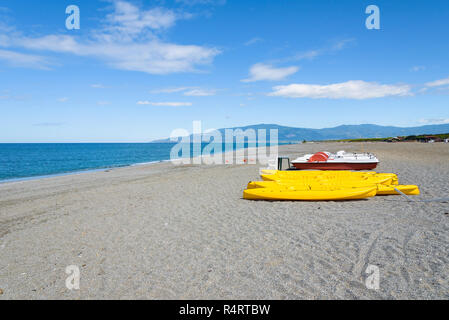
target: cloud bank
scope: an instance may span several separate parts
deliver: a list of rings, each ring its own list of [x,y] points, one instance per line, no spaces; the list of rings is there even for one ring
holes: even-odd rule
[[[422,119],[418,122],[420,122],[424,124],[449,124],[449,118],[434,118],[432,119]]]
[[[198,87],[174,87],[172,88],[167,88],[154,90],[150,91],[151,93],[156,94],[165,93],[163,94],[177,93],[181,93],[185,96],[214,96],[218,90],[214,89],[205,89]]]
[[[48,59],[42,56],[38,55],[30,54],[26,54],[8,50],[4,50],[0,49],[0,60],[6,61],[9,65],[17,67],[23,67],[37,69],[49,69],[50,63]]]
[[[142,105],[161,106],[176,107],[187,106],[192,106],[192,103],[188,102],[158,102],[142,101],[138,101],[137,103],[138,105]]]
[[[181,72],[195,72],[200,67],[211,63],[220,50],[210,47],[195,45],[181,45],[160,40],[159,32],[174,26],[177,20],[186,18],[187,14],[180,14],[168,9],[158,7],[147,10],[142,9],[128,2],[121,0],[114,0],[112,4],[112,12],[106,15],[103,27],[92,33],[88,39],[83,39],[73,36],[57,34],[52,34],[39,37],[32,37],[26,36],[19,32],[13,33],[0,31],[0,47],[17,48],[33,51],[72,54],[100,59],[113,68],[122,70],[144,72],[152,74],[165,74]],[[43,68],[48,66],[44,58],[36,55],[27,55],[11,51],[1,50],[0,59],[7,60],[12,64],[20,64]]]
[[[426,86],[429,87],[437,87],[447,85],[449,85],[449,77],[447,78],[446,78],[438,80],[431,82],[426,83]]]
[[[283,80],[289,76],[295,73],[299,70],[299,67],[294,66],[282,68],[276,68],[268,64],[259,63],[254,65],[250,69],[250,74],[249,78],[241,80],[243,82],[267,81],[276,81]]]
[[[359,100],[375,98],[380,98],[390,96],[404,96],[411,95],[411,88],[407,85],[390,85],[380,84],[373,82],[367,82],[359,80],[354,80],[341,83],[337,83],[328,85],[304,84],[293,84],[282,86],[277,86],[273,88],[273,91],[267,95],[272,96],[276,96],[292,98],[333,99],[355,99]]]

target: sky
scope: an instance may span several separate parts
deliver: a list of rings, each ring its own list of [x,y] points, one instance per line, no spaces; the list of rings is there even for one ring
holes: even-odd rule
[[[0,142],[145,142],[169,136],[174,129],[182,128],[192,132],[192,121],[200,120],[204,129],[231,127],[263,123],[272,123],[295,127],[322,128],[348,124],[373,124],[403,126],[449,123],[449,1],[349,0],[285,0],[281,1],[247,0],[76,0],[64,1],[0,0]],[[369,4],[379,8],[379,29],[367,29],[366,21],[373,23],[372,11],[365,12]],[[65,12],[71,4],[79,9],[79,29],[74,27],[73,11]]]

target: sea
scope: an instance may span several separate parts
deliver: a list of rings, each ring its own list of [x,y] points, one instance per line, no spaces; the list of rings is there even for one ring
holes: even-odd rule
[[[37,178],[56,175],[75,173],[83,171],[99,170],[170,160],[171,149],[175,146],[175,143],[28,143],[8,143],[0,145],[0,182]],[[235,144],[231,146],[222,146],[221,150],[235,150],[243,146]],[[195,149],[192,144],[190,150],[192,157]],[[202,144],[201,149],[205,148],[206,144]],[[244,148],[249,146],[246,142]]]

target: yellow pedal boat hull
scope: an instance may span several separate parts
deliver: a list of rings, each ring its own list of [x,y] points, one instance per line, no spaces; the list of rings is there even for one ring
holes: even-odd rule
[[[407,195],[419,195],[420,193],[419,187],[415,185],[398,185],[390,186],[382,185],[378,185],[377,195],[397,195],[401,194],[395,190],[397,189]]]
[[[363,199],[375,196],[377,188],[375,187],[365,187],[361,188],[344,189],[330,190],[300,190],[302,191],[274,188],[262,188],[248,189],[244,191],[243,196],[244,199],[253,200],[289,200],[312,201],[327,201],[350,200]]]
[[[262,169],[260,174],[264,176],[270,175],[278,177],[281,179],[293,179],[311,177],[316,178],[320,177],[321,178],[327,177],[351,179],[368,178],[392,177],[393,181],[397,181],[398,179],[397,175],[393,173],[362,172],[344,171],[316,171],[318,170],[310,171],[280,171],[276,170]]]
[[[292,183],[295,181],[300,181],[309,183],[322,182],[322,183],[331,182],[341,183],[352,182],[352,183],[359,182],[374,184],[384,184],[386,185],[397,184],[397,180],[393,177],[388,175],[377,176],[359,177],[351,177],[325,176],[281,176],[276,174],[274,175],[268,175],[262,174],[261,176],[264,181],[283,181]]]
[[[387,185],[367,183],[362,182],[354,183],[346,183],[340,184],[336,183],[318,184],[313,184],[303,183],[299,181],[256,181],[248,183],[247,189],[264,188],[272,188],[296,190],[310,190],[311,188],[317,190],[334,190],[346,188],[375,187],[377,188],[376,195],[399,195],[396,189],[407,195],[419,195],[420,193],[418,186],[414,185]]]

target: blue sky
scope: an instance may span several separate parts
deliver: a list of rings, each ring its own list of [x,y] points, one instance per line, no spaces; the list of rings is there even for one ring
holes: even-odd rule
[[[320,128],[346,124],[374,123],[384,125],[411,126],[449,122],[449,41],[449,1],[334,1],[328,0],[240,1],[234,0],[98,1],[90,0],[50,1],[0,0],[0,142],[143,142],[167,136],[176,128],[191,129],[193,120],[201,120],[205,129],[271,123],[301,127]],[[365,25],[367,6],[373,4],[380,8],[380,30],[368,30]],[[80,30],[67,30],[65,22],[68,16],[65,12],[68,5],[77,5],[80,10]]]

